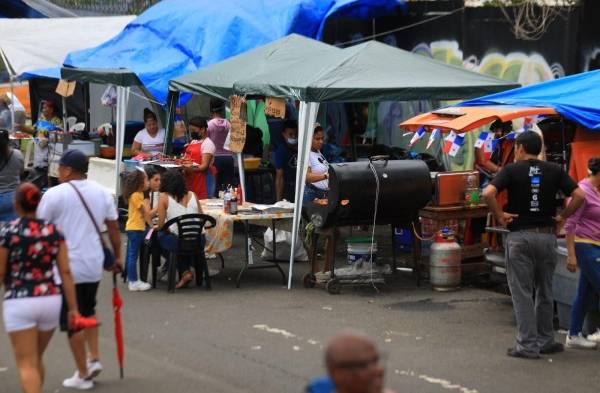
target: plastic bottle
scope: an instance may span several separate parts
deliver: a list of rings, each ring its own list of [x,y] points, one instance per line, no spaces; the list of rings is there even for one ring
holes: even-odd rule
[[[477,176],[473,174],[467,176],[465,188],[465,202],[466,206],[470,207],[478,205],[479,201],[479,189],[478,185]]]
[[[238,213],[238,204],[237,197],[235,192],[233,192],[231,196],[230,202],[230,214],[235,215],[239,214]]]
[[[242,189],[241,186],[237,186],[239,187],[236,187],[236,192],[238,204],[238,206],[242,206],[244,202]]]
[[[223,204],[224,213],[229,214],[230,214],[230,203],[231,195],[229,191],[229,189],[226,189],[224,193]]]

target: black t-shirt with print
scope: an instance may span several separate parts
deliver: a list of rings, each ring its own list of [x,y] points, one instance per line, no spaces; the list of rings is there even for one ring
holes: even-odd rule
[[[506,189],[508,193],[508,204],[503,208],[505,212],[520,215],[507,227],[511,230],[515,230],[540,227],[552,227],[555,223],[553,218],[556,214],[556,196],[559,190],[568,196],[577,188],[577,184],[571,179],[560,165],[537,160],[527,160],[513,163],[501,170],[491,183],[500,191]]]

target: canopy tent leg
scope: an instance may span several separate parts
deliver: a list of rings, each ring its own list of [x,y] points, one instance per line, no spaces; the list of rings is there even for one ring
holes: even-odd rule
[[[302,101],[300,104],[298,120],[298,128],[299,132],[298,141],[298,150],[295,195],[295,201],[292,228],[292,239],[288,277],[288,289],[291,289],[292,278],[294,258],[294,251],[296,247],[300,220],[303,197],[305,185],[305,179],[309,162],[308,158],[310,152],[314,129],[314,125],[316,121],[319,103],[315,102],[306,102]]]
[[[127,87],[117,86],[117,92],[116,137],[116,151],[115,176],[116,178],[115,191],[117,198],[120,194],[121,183],[120,178],[121,167],[123,156],[125,133],[125,127],[126,113],[128,105],[129,93],[130,89]]]
[[[10,108],[11,116],[11,133],[15,133],[15,99],[14,88],[13,77],[12,74],[9,79],[10,79],[10,84],[11,100]]]
[[[242,190],[242,193],[244,201],[247,200],[246,188],[245,181],[245,175],[244,162],[242,157],[242,153],[241,152],[239,153],[235,153],[237,159],[239,178],[240,176],[240,186]]]
[[[67,121],[67,104],[66,97],[61,97],[62,110],[63,122],[63,128],[64,132],[68,132],[69,131]]]
[[[173,137],[174,125],[176,108],[179,101],[180,93],[179,91],[169,91],[167,98],[167,116],[165,130],[166,130],[165,141],[163,150],[163,154],[167,155],[171,148]]]

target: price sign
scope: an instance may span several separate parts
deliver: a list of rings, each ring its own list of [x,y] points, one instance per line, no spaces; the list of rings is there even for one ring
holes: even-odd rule
[[[282,98],[268,97],[265,102],[265,115],[269,116],[281,118],[285,118],[285,99]]]

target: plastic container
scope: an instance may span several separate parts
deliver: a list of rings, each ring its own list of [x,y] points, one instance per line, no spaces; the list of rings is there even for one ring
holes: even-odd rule
[[[244,169],[247,170],[255,170],[259,168],[261,160],[261,158],[253,157],[249,157],[251,158],[244,158]]]
[[[137,167],[140,166],[139,161],[130,159],[127,159],[123,161],[124,165],[124,170],[125,172],[129,172],[135,170],[136,170]]]
[[[354,237],[346,240],[347,248],[347,265],[353,265],[361,263],[368,263],[372,260],[373,263],[376,263],[377,259],[377,243],[373,241],[373,245],[371,249],[371,237]]]
[[[396,247],[398,251],[409,253],[412,252],[413,237],[412,230],[408,229],[398,228],[394,228],[394,238]]]

